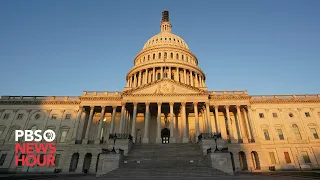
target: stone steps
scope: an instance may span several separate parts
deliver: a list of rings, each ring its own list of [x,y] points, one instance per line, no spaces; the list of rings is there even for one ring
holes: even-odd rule
[[[225,176],[226,174],[220,171],[218,171],[212,168],[204,167],[200,168],[190,167],[184,167],[182,168],[138,168],[134,169],[132,168],[126,169],[128,168],[122,168],[112,171],[111,172],[107,174],[107,177],[113,178],[118,177],[136,177],[134,178],[143,177],[194,177],[208,177],[221,176]]]
[[[169,179],[173,178],[192,177],[216,177],[225,176],[225,173],[212,168],[206,158],[202,156],[200,148],[197,144],[141,144],[137,145],[133,145],[131,150],[128,154],[119,165],[119,169],[112,171],[105,175],[105,177],[112,178],[127,178],[131,177],[144,179],[145,178],[165,178]]]

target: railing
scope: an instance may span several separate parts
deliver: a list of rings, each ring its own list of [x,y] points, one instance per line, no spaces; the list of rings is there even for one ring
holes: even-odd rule
[[[201,133],[198,137],[198,139],[199,141],[203,139],[210,139],[221,138],[221,133]]]
[[[252,96],[252,100],[269,99],[291,99],[308,98],[320,98],[320,94],[299,94],[297,95],[254,95]]]
[[[121,92],[115,91],[116,92],[101,91],[84,91],[82,95],[83,96],[110,96],[108,97],[113,96],[121,96]]]
[[[239,90],[241,91],[233,90],[228,90],[226,91],[210,91],[210,94],[213,95],[221,95],[225,94],[234,95],[244,94],[248,94],[246,90]]]
[[[79,100],[79,97],[77,96],[0,96],[0,100]]]
[[[133,137],[128,133],[124,133],[120,134],[114,133],[116,134],[109,134],[109,139],[126,139],[133,140]]]

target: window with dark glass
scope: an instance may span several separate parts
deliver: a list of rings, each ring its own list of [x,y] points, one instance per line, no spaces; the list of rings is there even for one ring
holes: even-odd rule
[[[274,152],[269,152],[270,159],[272,164],[276,164],[276,160],[275,157]]]
[[[286,163],[291,163],[291,161],[290,156],[288,152],[284,152],[285,159]]]
[[[22,119],[23,115],[24,114],[18,114],[17,119]]]
[[[264,114],[263,113],[259,113],[259,117],[262,118],[264,118]]]
[[[314,128],[312,128],[310,129],[314,137],[314,139],[319,139],[319,137],[317,133],[317,130]]]
[[[270,140],[270,137],[267,129],[264,129],[263,132],[264,132],[265,140]]]
[[[305,163],[311,163],[309,156],[307,151],[302,151],[301,153]]]
[[[1,167],[4,163],[7,156],[7,154],[2,154],[0,158],[0,165]]]
[[[276,118],[278,117],[277,113],[272,113],[273,117]]]
[[[305,116],[308,117],[310,117],[310,113],[309,112],[305,112]]]
[[[65,120],[66,119],[71,119],[71,114],[66,114]]]
[[[282,130],[283,129],[277,129],[277,130],[279,137],[280,140],[284,140],[284,136]]]
[[[293,118],[291,117],[293,117],[293,113],[289,113],[289,117]]]

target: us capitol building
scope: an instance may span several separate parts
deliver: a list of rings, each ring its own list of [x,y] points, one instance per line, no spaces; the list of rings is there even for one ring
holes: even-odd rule
[[[169,11],[163,11],[160,27],[160,33],[150,38],[134,59],[134,65],[126,75],[126,86],[122,92],[98,91],[84,91],[81,96],[2,96],[0,100],[0,171],[31,172],[45,171],[78,172],[88,171],[94,173],[99,170],[102,150],[111,150],[114,146],[116,151],[124,156],[130,156],[130,150],[139,145],[153,145],[173,147],[175,145],[186,144],[198,146],[204,157],[209,153],[214,154],[216,147],[215,143],[219,139],[225,152],[224,163],[234,171],[260,171],[313,169],[320,168],[320,142],[319,138],[320,112],[320,94],[284,95],[249,95],[247,91],[242,90],[226,91],[209,91],[206,85],[207,77],[198,65],[198,59],[191,51],[183,39],[171,32],[172,26],[169,20]],[[57,149],[55,167],[36,167],[15,166],[14,155],[14,130],[20,130],[53,129],[56,133]],[[108,158],[114,155],[105,154]]]

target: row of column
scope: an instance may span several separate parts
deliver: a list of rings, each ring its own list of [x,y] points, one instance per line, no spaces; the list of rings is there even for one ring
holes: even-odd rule
[[[127,80],[127,87],[138,87],[145,84],[155,81],[159,79],[166,78],[166,76],[168,76],[167,78],[172,79],[179,82],[191,85],[191,86],[200,87],[205,87],[205,81],[203,76],[195,72],[191,71],[188,69],[181,68],[175,67],[162,67],[158,68],[154,67],[154,68],[150,70],[149,68],[137,72],[131,75]]]
[[[245,142],[249,139],[254,139],[254,136],[248,116],[250,116],[246,108],[238,105],[235,106],[236,110],[236,119],[232,120],[230,117],[230,106],[227,105],[223,106],[214,106],[214,121],[211,120],[210,113],[210,106],[208,102],[204,104],[203,108],[201,108],[199,112],[198,107],[198,102],[193,102],[193,108],[195,123],[196,137],[200,134],[199,118],[199,114],[201,115],[203,119],[205,124],[205,130],[207,131],[202,133],[220,133],[223,139],[228,139],[227,128],[229,131],[229,137],[234,144],[237,140],[241,139]],[[121,103],[121,109],[120,124],[119,129],[117,133],[121,134],[130,132],[134,139],[136,138],[136,123],[138,104],[137,102],[133,102],[133,110],[132,114],[127,111],[125,107],[126,103]],[[150,102],[145,102],[145,123],[143,139],[143,143],[148,143],[149,141],[150,108]],[[183,142],[188,142],[189,140],[188,136],[187,121],[186,102],[181,102],[181,116],[183,128]],[[157,116],[157,141],[161,141],[161,110],[162,102],[158,102],[157,105],[158,109]],[[170,138],[173,138],[174,132],[174,102],[169,102],[170,110],[169,114],[170,120]],[[86,129],[85,140],[88,140],[94,114],[94,106],[90,106],[90,111],[88,123]],[[101,106],[101,113],[98,130],[96,137],[96,140],[100,142],[101,136],[101,132],[103,120],[105,116],[105,106]],[[114,133],[116,110],[117,106],[112,106],[112,117],[111,122],[110,133]],[[225,111],[225,116],[227,120],[219,121],[219,107],[224,107]],[[80,121],[81,117],[81,110],[78,114],[77,120]],[[76,138],[76,130],[71,137]],[[76,122],[77,126],[79,126],[79,122]],[[239,132],[237,131],[239,128]],[[253,116],[249,117],[252,118]]]

